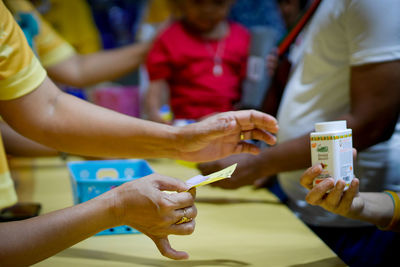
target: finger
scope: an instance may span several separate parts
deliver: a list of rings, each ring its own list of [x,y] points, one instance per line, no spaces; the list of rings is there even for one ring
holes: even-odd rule
[[[269,133],[258,129],[253,129],[255,130],[247,131],[243,131],[242,134],[243,134],[244,140],[250,140],[254,139],[263,141],[270,145],[272,145],[276,143],[276,137],[273,135]]]
[[[160,175],[160,177],[156,180],[158,187],[159,190],[162,191],[170,191],[183,192],[189,190],[190,186],[189,186],[184,182],[178,179],[170,177]]]
[[[171,259],[178,260],[187,259],[190,257],[189,256],[186,252],[182,251],[178,251],[172,248],[169,242],[168,237],[164,237],[160,238],[156,237],[151,237],[158,249],[162,255]]]
[[[213,163],[201,163],[197,164],[197,166],[198,170],[202,173],[201,174],[205,175],[209,173],[212,173],[212,171],[218,169],[216,168],[215,168]]]
[[[306,199],[307,202],[312,205],[317,205],[320,203],[327,192],[329,190],[333,188],[334,186],[334,180],[331,178],[327,178],[317,185],[307,194]]]
[[[175,210],[174,215],[174,220],[175,222],[179,221],[182,217],[185,217],[189,219],[194,219],[197,215],[197,210],[196,206],[193,205],[193,206],[182,209],[179,209]]]
[[[333,189],[327,196],[325,200],[325,204],[330,210],[334,210],[338,207],[342,197],[344,188],[345,188],[345,182],[342,180],[338,180],[336,184]]]
[[[313,187],[313,182],[316,177],[322,172],[322,166],[319,164],[317,164],[309,168],[305,171],[301,177],[300,182],[302,186],[306,188],[311,190]]]
[[[240,126],[243,132],[244,131],[251,130],[256,128],[268,131],[272,133],[277,133],[279,129],[277,120],[274,117],[256,110],[243,110],[241,111],[236,111],[235,113],[235,117],[237,122]]]
[[[355,177],[350,185],[350,186],[344,194],[342,198],[342,202],[340,204],[338,208],[339,209],[342,211],[349,211],[352,204],[353,200],[358,193],[359,189],[359,180],[356,178]]]
[[[194,198],[192,194],[188,192],[180,192],[182,193],[165,194],[164,197],[168,202],[169,203],[171,203],[170,208],[175,210],[190,207],[194,205]]]
[[[169,230],[168,232],[175,235],[189,235],[193,233],[195,228],[195,220],[192,220],[192,221],[179,224],[173,224],[167,229]]]
[[[252,144],[245,142],[239,142],[235,148],[233,152],[233,154],[247,153],[256,155],[260,153],[260,148]]]

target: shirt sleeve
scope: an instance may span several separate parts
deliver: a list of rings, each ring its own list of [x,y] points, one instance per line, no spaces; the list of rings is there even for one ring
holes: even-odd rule
[[[43,82],[46,77],[46,72],[40,64],[30,48],[21,30],[10,13],[5,7],[2,1],[0,1],[0,85],[0,100],[8,100],[20,97],[34,90]]]
[[[38,25],[39,30],[37,35],[34,38],[34,48],[41,63],[45,67],[49,67],[56,64],[62,62],[77,53],[72,46],[54,30],[52,26],[47,22],[29,1],[23,0],[5,0],[8,7],[15,16],[18,17],[22,14],[27,14],[31,15]]]
[[[349,0],[347,11],[345,16],[346,22],[346,32],[350,45],[351,65],[357,65],[396,60],[400,59],[400,18],[399,14],[400,6],[400,1],[392,0],[384,0],[380,1],[372,0]]]
[[[157,80],[166,80],[170,78],[172,72],[171,67],[170,54],[165,44],[164,35],[162,34],[160,38],[156,39],[148,55],[146,63],[147,70],[149,75],[149,79],[152,81]]]
[[[76,54],[75,49],[66,41],[45,21],[39,16],[40,28],[39,35],[35,37],[35,43],[39,58],[41,62],[44,67],[49,67],[57,64],[71,57]]]

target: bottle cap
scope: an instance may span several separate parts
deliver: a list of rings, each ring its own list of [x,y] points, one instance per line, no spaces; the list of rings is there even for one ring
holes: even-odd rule
[[[321,132],[338,131],[342,131],[347,129],[347,125],[345,120],[341,120],[339,121],[321,122],[315,124],[315,128],[316,132]]]

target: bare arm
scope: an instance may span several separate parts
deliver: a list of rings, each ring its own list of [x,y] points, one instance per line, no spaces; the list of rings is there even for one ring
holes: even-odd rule
[[[351,98],[351,109],[349,113],[337,118],[337,120],[346,120],[348,127],[353,130],[354,147],[359,151],[378,143],[389,139],[392,134],[398,118],[400,107],[400,74],[398,70],[400,67],[400,60],[391,62],[354,67],[351,70],[350,90]],[[304,168],[311,165],[311,156],[309,140],[309,133],[299,138],[284,143],[266,151],[267,155],[266,159],[271,163],[271,171],[264,173],[267,175]],[[262,157],[261,153],[258,157]]]
[[[174,127],[142,120],[121,114],[96,106],[60,91],[48,78],[34,91],[17,99],[5,101],[0,101],[0,112],[6,122],[17,131],[23,135],[42,144],[67,153],[101,157],[138,157],[142,158],[159,157],[179,158],[194,161],[214,160],[231,154],[244,153],[258,153],[259,149],[240,140],[240,133],[244,131],[246,139],[253,138],[263,140],[271,144],[276,142],[269,132],[275,133],[278,129],[276,120],[271,116],[255,111],[248,111],[226,112],[209,118],[201,122],[183,127]]]
[[[151,81],[147,90],[144,103],[145,105],[145,109],[149,120],[162,123],[166,123],[166,121],[160,116],[159,111],[162,105],[163,96],[165,95],[165,89],[166,91],[168,85],[167,84],[165,80],[159,80],[155,81]]]
[[[111,50],[103,51],[87,55],[75,55],[68,59],[48,68],[47,69],[49,76],[56,81],[73,86],[82,87],[92,85],[99,82],[113,80],[122,76],[136,69],[144,60],[150,47],[150,43],[137,43],[120,48]]]
[[[166,125],[157,124],[122,115],[91,104],[62,92],[47,78],[38,88],[29,94],[17,99],[8,101],[2,101],[0,109],[6,122],[18,132],[31,139],[60,151],[90,156],[117,157],[153,157],[157,155],[161,157],[177,156],[178,150],[172,146],[176,141],[177,133],[174,128]],[[169,144],[164,140],[170,140]]]
[[[194,220],[190,222],[178,225],[174,224],[184,216],[195,219],[197,212],[194,202],[195,192],[181,192],[188,189],[185,183],[176,179],[156,174],[152,174],[146,177],[132,181],[114,189],[96,198],[78,205],[26,220],[4,223],[0,223],[0,266],[13,266],[30,265],[53,255],[105,229],[121,225],[129,225],[150,237],[163,255],[175,259],[188,258],[188,253],[172,249],[168,240],[169,234],[183,235],[192,234],[195,224]],[[182,193],[172,194],[165,194],[164,190],[177,191]]]
[[[58,151],[42,145],[31,140],[21,135],[15,131],[9,126],[5,122],[0,122],[0,127],[2,135],[4,142],[4,146],[6,153],[15,156],[25,156],[29,157],[34,156],[55,156],[59,154]]]
[[[348,127],[353,129],[353,133],[354,147],[359,151],[389,138],[393,131],[398,117],[400,106],[400,74],[398,70],[400,67],[400,61],[393,61],[376,64],[369,64],[364,66],[352,67],[351,72],[350,88],[351,100],[351,109],[349,113],[335,119],[338,120],[347,120]],[[247,184],[252,184],[256,179],[286,171],[296,170],[306,168],[311,165],[311,160],[309,138],[309,133],[297,138],[264,150],[256,156],[243,155],[237,170],[232,178],[228,181],[224,181],[214,184],[226,188],[235,188]],[[213,171],[231,163],[233,159],[228,159],[230,158],[211,163],[206,163],[199,166],[202,172],[205,173]],[[233,160],[237,160],[237,156]]]

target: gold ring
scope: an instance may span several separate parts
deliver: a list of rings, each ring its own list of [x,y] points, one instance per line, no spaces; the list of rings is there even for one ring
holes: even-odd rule
[[[188,218],[186,213],[187,211],[185,207],[183,210],[183,216],[178,222],[174,223],[178,225],[180,224],[192,221],[193,220],[192,218]]]
[[[243,141],[245,139],[244,134],[242,131],[240,135],[240,140]]]
[[[189,218],[185,216],[183,216],[179,221],[174,224],[178,225],[184,223],[190,222],[194,219],[190,218]]]

